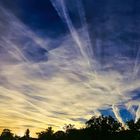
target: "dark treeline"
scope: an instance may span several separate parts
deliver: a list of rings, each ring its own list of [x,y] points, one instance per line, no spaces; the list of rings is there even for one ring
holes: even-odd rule
[[[25,132],[25,135],[22,137],[14,135],[9,129],[4,129],[1,134],[0,139],[1,140],[140,140],[140,118],[136,123],[134,120],[130,120],[126,122],[124,126],[119,122],[112,117],[110,116],[101,116],[97,117],[93,116],[92,118],[85,123],[85,127],[81,128],[78,129],[74,127],[74,125],[69,124],[64,127],[64,131],[58,130],[60,131],[54,132],[52,128],[53,127],[49,127],[43,131],[36,133],[38,137],[39,138],[31,138],[30,135],[30,131],[28,128]]]

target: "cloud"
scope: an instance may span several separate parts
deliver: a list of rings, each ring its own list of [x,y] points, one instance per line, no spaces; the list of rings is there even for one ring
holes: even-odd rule
[[[73,123],[77,126],[81,126],[85,120],[89,119],[93,115],[100,115],[103,110],[112,112],[117,119],[121,122],[123,121],[120,111],[122,107],[129,111],[137,119],[139,116],[139,93],[134,91],[140,87],[139,67],[138,63],[139,59],[139,55],[138,53],[136,59],[131,59],[131,57],[127,55],[116,55],[115,51],[120,52],[116,44],[111,39],[105,43],[109,46],[104,54],[106,59],[105,63],[102,63],[98,58],[96,54],[97,50],[90,45],[90,39],[88,34],[87,25],[77,29],[73,26],[69,26],[71,29],[70,33],[66,34],[55,39],[47,37],[45,39],[39,35],[33,32],[30,28],[25,25],[16,17],[1,7],[1,13],[0,18],[2,18],[0,26],[1,31],[0,42],[0,53],[1,57],[0,62],[0,97],[1,117],[0,115],[1,127],[3,126],[11,128],[12,127],[16,128],[16,131],[20,131],[28,126],[31,130],[41,130],[49,125],[54,126],[56,130],[67,123]],[[102,46],[101,39],[102,38],[96,37],[99,47]],[[134,109],[134,106],[138,106],[138,109]],[[58,44],[57,48],[52,45]],[[126,47],[121,49],[125,51]],[[65,15],[65,19],[69,15]],[[93,52],[89,52],[93,49]]]

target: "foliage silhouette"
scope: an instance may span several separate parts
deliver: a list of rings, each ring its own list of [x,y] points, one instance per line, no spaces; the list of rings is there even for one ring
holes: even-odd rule
[[[140,119],[138,119],[135,123],[134,120],[127,121],[126,123],[129,129],[130,130],[135,131],[139,131],[140,129]]]
[[[62,131],[58,130],[60,131],[55,132],[54,136],[56,140],[64,140],[66,135],[64,131]]]
[[[13,134],[13,132],[12,134],[10,129],[4,129],[1,134],[1,138],[0,136],[1,140],[13,140],[14,139]]]
[[[53,136],[54,132],[52,129],[52,127],[48,127],[45,131],[43,131],[36,133],[38,135],[38,139],[41,140],[53,140],[54,138],[54,134]]]
[[[112,132],[116,132],[122,129],[122,127],[121,123],[117,122],[113,117],[109,116],[108,117],[106,116],[102,116],[104,115],[97,117],[93,116],[91,119],[86,122],[87,127],[89,127],[96,131],[105,131]]]
[[[78,129],[73,126],[75,125],[69,124],[64,126],[64,131],[58,130],[60,131],[54,132],[55,131],[51,128],[53,127],[49,127],[43,131],[36,133],[38,137],[39,138],[31,138],[30,135],[30,131],[28,128],[25,132],[25,135],[22,137],[14,135],[9,129],[4,129],[1,134],[0,139],[1,140],[140,140],[140,119],[136,120],[138,121],[136,122],[133,120],[127,121],[125,125],[127,126],[126,129],[124,129],[121,123],[120,123],[112,117],[110,116],[102,116],[104,115],[97,117],[94,116],[85,123],[85,127]]]

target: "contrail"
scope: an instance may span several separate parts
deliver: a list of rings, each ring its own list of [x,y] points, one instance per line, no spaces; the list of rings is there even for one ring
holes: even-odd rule
[[[121,123],[122,123],[123,126],[125,126],[124,120],[123,122],[121,115],[120,117],[119,109],[114,105],[112,105],[112,109],[117,120]]]
[[[58,13],[58,14],[67,25],[72,36],[72,37],[76,43],[82,55],[85,59],[88,65],[92,72],[91,66],[92,66],[90,61],[91,57],[90,59],[89,56],[87,54],[87,46],[83,45],[80,37],[78,34],[78,33],[74,27],[72,22],[69,16],[67,9],[63,0],[60,0],[59,2],[56,0],[51,0],[52,4]]]
[[[140,105],[139,103],[138,108],[136,112],[135,122],[137,122],[139,118],[140,114]]]
[[[137,53],[134,65],[133,72],[133,80],[137,74],[139,70],[139,64],[140,52],[140,48],[139,48]]]
[[[89,56],[89,57],[93,59],[94,55],[91,42],[88,30],[88,27],[86,19],[85,11],[83,5],[81,1],[77,0],[76,3],[77,1],[77,5],[80,18],[82,26],[83,27],[82,30],[86,38],[85,40],[87,48],[87,52]],[[92,62],[91,63],[92,65]]]
[[[136,116],[136,112],[134,108],[133,109],[133,104],[132,103],[128,103],[128,105],[126,107],[131,114],[134,119]]]
[[[83,35],[85,40],[82,43],[81,38],[78,33],[74,27],[72,22],[68,13],[68,11],[65,5],[65,2],[62,0],[59,1],[59,2],[56,0],[51,0],[52,4],[56,10],[58,14],[63,21],[67,25],[72,37],[76,44],[75,49],[79,52],[80,49],[80,52],[84,59],[82,60],[86,61],[86,63],[88,66],[90,72],[91,73],[87,75],[89,81],[90,80],[93,78],[97,78],[97,74],[95,69],[93,69],[92,65],[93,65],[91,61],[93,58],[93,54],[92,54],[93,52],[91,48],[92,48],[91,45],[90,37],[89,36],[87,27],[85,15],[84,11],[80,14],[80,10],[81,11],[85,9],[79,9],[79,8],[83,8],[81,3],[80,6],[81,7],[78,7],[79,11],[79,13],[78,13],[80,17],[83,28],[82,26],[82,32],[81,32]],[[83,82],[83,84],[92,89],[93,87],[92,88],[91,82],[85,83],[87,82]],[[78,46],[78,51],[77,49]]]
[[[1,36],[0,41],[1,47],[5,48],[9,54],[13,56],[15,58],[28,64],[29,65],[33,65],[31,61],[27,58],[23,52],[22,47],[23,49],[26,45],[26,42],[22,44],[21,43],[20,41],[25,38],[28,38],[30,42],[31,41],[36,45],[39,47],[46,49],[46,45],[45,41],[41,38],[39,37],[34,33],[25,25],[16,17],[6,9],[5,9],[2,7],[0,7],[0,10],[2,14],[2,18],[8,19],[7,22],[7,24],[4,24],[2,21],[0,27],[4,28],[2,27],[8,26],[9,28],[9,30],[5,31],[5,35],[3,36]],[[45,79],[44,73],[38,63],[38,65],[35,66],[38,67],[38,71],[39,71],[43,79],[44,77]],[[19,45],[21,46],[18,46]]]

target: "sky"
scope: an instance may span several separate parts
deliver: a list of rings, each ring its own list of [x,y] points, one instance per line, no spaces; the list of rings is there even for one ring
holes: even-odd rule
[[[65,0],[13,0],[1,0],[0,3],[0,110],[0,129],[9,128],[19,135],[23,135],[27,127],[32,131],[32,135],[35,135],[35,132],[41,131],[51,125],[55,130],[62,129],[65,124],[75,124],[76,127],[81,127],[92,115],[111,115],[116,118],[119,122],[123,123],[130,119],[137,120],[140,116],[140,31],[140,1],[136,0]]]

